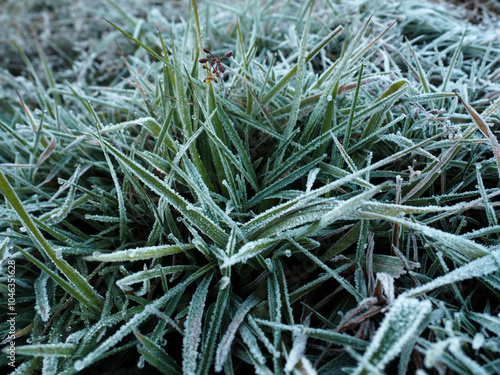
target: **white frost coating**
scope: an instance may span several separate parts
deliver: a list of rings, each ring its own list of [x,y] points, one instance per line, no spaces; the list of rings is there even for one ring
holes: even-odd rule
[[[332,211],[321,218],[319,225],[320,229],[328,225],[346,215],[354,211],[361,206],[364,202],[368,200],[372,197],[383,188],[383,184],[382,184],[349,199],[345,201],[338,206]]]
[[[35,309],[40,316],[43,322],[47,322],[50,318],[50,306],[47,291],[47,281],[49,277],[44,271],[37,279],[35,282],[35,286],[36,300]]]
[[[485,341],[485,337],[484,336],[481,332],[477,332],[474,337],[472,343],[472,348],[475,350],[477,350],[481,348]]]
[[[285,372],[290,373],[295,367],[299,361],[303,358],[306,347],[307,341],[307,337],[305,334],[305,326],[303,330],[302,328],[296,335],[294,339],[293,345],[286,362],[285,367]]]
[[[317,372],[312,363],[311,363],[305,356],[301,358],[302,367],[305,375],[317,375]]]
[[[70,184],[70,189],[66,198],[62,205],[47,213],[38,218],[48,224],[56,224],[64,220],[67,216],[71,210],[73,206],[76,189],[75,183],[81,174],[81,167],[78,165],[75,171],[69,180]],[[66,184],[63,184],[56,194],[60,194],[64,189]],[[54,200],[54,197],[50,198]]]
[[[84,257],[85,260],[91,261],[114,262],[138,260],[142,260],[160,257],[177,253],[184,251],[186,249],[193,247],[189,245],[184,246],[174,245],[161,245],[159,246],[153,246],[117,251],[111,253],[95,255]]]
[[[136,314],[119,328],[118,330],[108,337],[97,347],[82,359],[75,362],[74,366],[77,371],[80,371],[89,366],[99,359],[102,355],[104,353],[111,349],[126,336],[132,332],[133,328],[137,327],[147,319],[152,314],[150,309],[144,309],[143,311]],[[172,298],[179,293],[182,293],[189,284],[203,273],[207,271],[206,267],[190,276],[184,281],[172,288],[164,295],[150,304],[149,306],[156,309],[161,310],[167,303]],[[102,328],[102,323],[91,326],[89,334],[85,337],[92,337],[98,330]],[[119,316],[106,318],[107,322],[106,326],[111,326],[121,321]],[[124,316],[126,309],[122,310],[122,316]]]
[[[431,312],[431,303],[428,301],[421,301],[400,296],[392,305],[390,309],[376,333],[370,345],[364,354],[362,359],[353,374],[362,374],[367,369],[368,364],[382,371],[387,363],[397,356],[403,350],[404,346],[415,334],[421,322]]]
[[[25,345],[16,347],[16,353],[23,355],[37,356],[50,357],[61,357],[70,356],[76,348],[76,346],[72,344],[62,343],[55,343],[51,344],[45,344]]]
[[[206,298],[208,291],[208,287],[212,278],[212,275],[204,278],[198,287],[192,298],[189,309],[188,315],[185,324],[185,333],[183,339],[183,360],[182,367],[184,375],[194,375],[196,370],[198,353],[197,351],[201,337],[202,329],[202,320]]]
[[[500,250],[496,250],[487,255],[470,262],[465,265],[460,267],[421,286],[410,290],[402,294],[402,296],[413,297],[425,293],[442,286],[454,283],[475,277],[481,277],[497,271],[500,267]]]
[[[460,236],[449,233],[418,223],[407,220],[394,216],[381,215],[373,213],[373,216],[397,223],[414,230],[421,232],[426,236],[434,239],[445,246],[439,249],[442,250],[447,256],[459,253],[474,259],[490,254],[490,250],[484,246],[473,241],[464,238]]]
[[[62,251],[60,248],[54,248],[55,257],[58,259],[62,259],[63,258]]]
[[[265,261],[266,264],[269,271],[269,272],[273,273],[274,271],[274,267],[271,260],[272,259],[266,258]]]
[[[444,354],[446,348],[450,349],[449,350],[457,360],[466,366],[470,372],[476,375],[486,375],[491,374],[482,367],[482,366],[472,359],[465,354],[461,347],[462,341],[457,337],[452,337],[437,343],[431,345],[431,347],[427,350],[426,355],[424,362],[427,367],[435,366],[439,362],[441,362],[440,359]]]
[[[481,326],[494,333],[498,336],[500,336],[500,317],[498,316],[494,316],[484,313],[471,313],[470,316],[474,321],[478,322]]]
[[[453,339],[458,340],[457,338],[451,338],[432,344],[428,350],[426,351],[426,355],[424,361],[425,366],[429,368],[433,367],[439,360],[442,355],[449,344],[449,341]]]
[[[226,276],[225,276],[221,278],[219,289],[222,290],[223,290],[229,286],[230,284],[230,278]]]
[[[116,124],[109,125],[101,129],[100,133],[103,134],[109,133],[128,128],[137,125],[143,125],[147,122],[150,121],[154,122],[160,129],[160,126],[153,117],[145,117],[141,118]]]
[[[0,261],[9,257],[9,248],[10,250],[9,241],[9,237],[6,237],[0,244]]]
[[[258,240],[249,242],[242,247],[241,248],[238,253],[227,259],[221,266],[221,268],[226,268],[230,266],[240,262],[244,262],[250,258],[255,256],[268,248],[272,244],[278,240],[275,238],[265,238]]]
[[[193,270],[199,268],[196,266],[188,266],[182,265],[180,266],[167,266],[160,268],[156,268],[137,272],[124,277],[116,282],[116,285],[122,289],[126,289],[130,290],[129,285],[142,282],[146,280],[150,280],[154,278],[161,277],[162,272],[166,275],[184,271],[187,270]]]
[[[58,372],[57,367],[58,361],[56,357],[44,357],[43,360],[42,370],[42,374],[47,375],[56,375]]]
[[[75,360],[74,366],[75,370],[80,371],[82,371],[83,370],[85,366],[83,361],[81,360],[77,360],[76,362]]]
[[[306,187],[306,192],[310,192],[318,174],[320,171],[320,169],[319,168],[315,168],[311,170],[308,175]]]
[[[259,345],[254,335],[252,334],[250,329],[244,324],[240,327],[240,332],[243,340],[247,346],[250,351],[252,355],[259,364],[264,365],[266,361],[266,359],[260,350]]]
[[[237,331],[244,319],[247,314],[260,300],[254,293],[246,300],[241,304],[234,316],[219,344],[216,354],[215,369],[216,372],[220,372],[226,360],[231,348],[231,345],[233,341]]]

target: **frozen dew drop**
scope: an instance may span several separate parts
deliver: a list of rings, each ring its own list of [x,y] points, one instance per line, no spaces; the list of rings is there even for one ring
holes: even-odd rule
[[[291,257],[292,253],[290,249],[287,249],[285,252],[285,256],[287,257]]]
[[[94,251],[92,254],[93,257],[97,257],[101,256],[101,252],[97,251]]]
[[[30,338],[27,338],[26,342],[29,344],[30,344],[34,341],[33,340],[30,336]]]
[[[269,271],[271,272],[273,271],[273,267],[271,259],[267,258],[266,260],[265,258],[265,262],[267,266]]]
[[[475,335],[472,342],[472,347],[474,350],[478,350],[479,349],[483,346],[485,339],[484,335],[481,333],[479,332],[475,334]]]
[[[327,97],[327,101],[330,102],[334,99],[333,98],[332,95],[328,95]]]
[[[220,286],[220,290],[222,290],[226,288],[230,283],[230,278],[226,276],[225,276],[221,279]]]
[[[192,115],[192,120],[196,120],[198,118],[194,115]]]
[[[80,371],[84,369],[84,366],[83,361],[79,360],[77,360],[74,364],[74,366],[75,370]]]
[[[69,325],[66,329],[66,331],[69,331],[67,332],[71,331],[72,327],[70,326]]]
[[[137,364],[137,367],[140,369],[144,368],[145,363],[144,356],[141,356]]]

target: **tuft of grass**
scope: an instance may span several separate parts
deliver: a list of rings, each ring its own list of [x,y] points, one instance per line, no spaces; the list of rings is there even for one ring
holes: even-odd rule
[[[1,69],[0,160],[0,240],[2,317],[8,312],[8,270],[15,263],[16,367],[12,373],[68,374],[125,371],[196,374],[253,372],[260,374],[335,374],[345,370],[358,374],[454,373],[498,373],[500,263],[498,214],[500,152],[496,135],[499,122],[498,43],[490,17],[478,25],[469,25],[447,6],[421,2],[330,1],[234,2],[184,2],[182,17],[169,18],[166,9],[152,3],[141,12],[132,4],[109,0],[93,10],[104,14],[94,48],[84,53],[67,56],[41,36],[39,45],[13,43],[25,67]],[[9,322],[0,322],[1,332],[9,332]],[[4,354],[0,366],[12,370]],[[110,48],[118,40],[121,56]],[[62,57],[70,67],[56,63]]]

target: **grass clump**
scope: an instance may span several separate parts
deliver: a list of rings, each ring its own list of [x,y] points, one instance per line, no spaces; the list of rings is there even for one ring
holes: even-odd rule
[[[40,68],[23,53],[33,84],[19,81],[5,89],[18,89],[21,98],[1,104],[8,109],[0,120],[0,190],[0,245],[3,267],[16,261],[16,373],[63,374],[144,371],[166,373],[302,373],[306,374],[369,373],[493,373],[498,370],[499,231],[497,205],[500,154],[494,128],[498,123],[497,40],[478,26],[464,27],[441,8],[418,2],[285,2],[275,5],[208,3],[201,7],[191,0],[183,18],[169,20],[153,6],[144,19],[109,1],[116,14],[109,22],[115,32],[130,41],[117,76],[104,82],[92,77],[76,82],[65,82],[40,49]],[[2,298],[8,299],[8,289],[2,284]]]

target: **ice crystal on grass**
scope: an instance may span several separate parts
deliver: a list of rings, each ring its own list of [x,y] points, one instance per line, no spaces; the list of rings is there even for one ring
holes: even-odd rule
[[[35,284],[36,301],[35,308],[42,320],[42,321],[47,322],[50,317],[50,307],[47,288],[48,274],[42,273],[36,281]]]
[[[363,374],[373,366],[380,371],[383,371],[385,365],[401,352],[404,346],[412,337],[417,331],[421,322],[431,311],[431,303],[428,301],[420,301],[403,297],[399,297],[390,307],[389,311],[386,315],[381,325],[377,331],[370,345],[367,349],[359,365],[354,372],[356,374]]]
[[[182,368],[184,374],[194,375],[197,366],[198,348],[202,332],[202,320],[205,302],[208,291],[208,287],[212,278],[212,274],[207,277],[205,277],[196,290],[191,301],[187,318],[185,324],[185,331],[183,341],[183,361]]]

